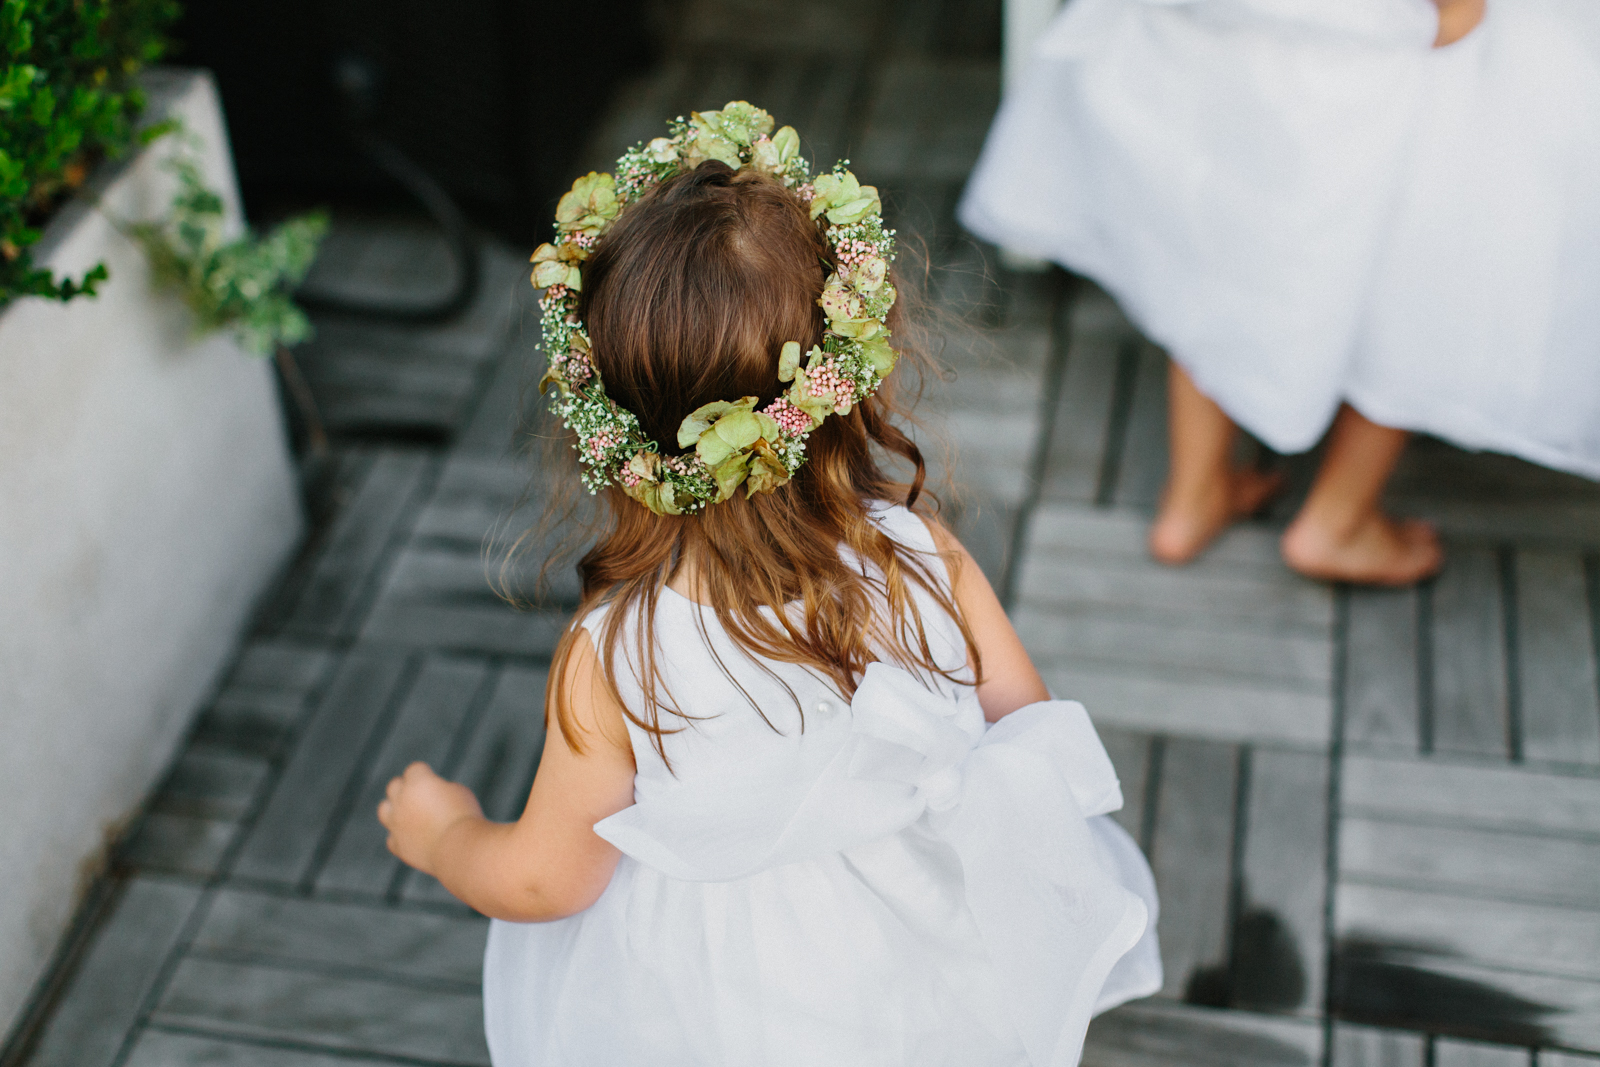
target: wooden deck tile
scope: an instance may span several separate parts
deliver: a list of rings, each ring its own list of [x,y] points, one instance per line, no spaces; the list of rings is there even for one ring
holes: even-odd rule
[[[1438,1067],[1532,1067],[1531,1049],[1446,1038],[1435,1041],[1433,1063]]]
[[[1127,420],[1126,435],[1122,448],[1119,475],[1110,499],[1118,506],[1153,512],[1166,476],[1168,459],[1166,378],[1168,361],[1165,354],[1153,346],[1144,346],[1139,350],[1137,374]]]
[[[1097,730],[1119,777],[1124,800],[1123,808],[1112,817],[1138,842],[1143,837],[1145,801],[1148,786],[1151,760],[1151,736],[1108,726]]]
[[[430,981],[469,989],[480,984],[487,922],[479,917],[449,916],[415,910],[302,898],[238,889],[225,889],[217,893],[191,951],[216,959],[257,960],[309,967],[346,967],[425,983]]]
[[[410,684],[411,674],[403,655],[357,650],[349,653],[305,732],[236,861],[233,872],[236,876],[296,885],[310,873],[329,822],[341,818],[339,806],[351,774],[360,769],[365,746],[390,711],[400,688]]]
[[[366,642],[547,658],[552,653],[570,615],[566,610],[537,608],[520,610],[501,598],[490,585],[485,561],[477,550],[467,554],[445,549],[411,547],[400,554],[367,618],[360,637]]]
[[[1420,822],[1432,822],[1510,831],[1600,837],[1600,776],[1548,773],[1516,767],[1370,756],[1350,756],[1342,764],[1342,814]]]
[[[1352,589],[1349,594],[1345,692],[1345,743],[1350,750],[1384,749],[1416,753],[1420,740],[1416,590]]]
[[[1527,831],[1499,831],[1474,828],[1405,823],[1350,816],[1341,821],[1339,870],[1343,880],[1395,885],[1404,884],[1509,900],[1587,908],[1600,912],[1600,838],[1537,835]]]
[[[1507,757],[1510,726],[1507,696],[1505,615],[1501,597],[1500,567],[1497,555],[1491,549],[1451,545],[1450,557],[1432,592],[1433,626],[1431,641],[1433,688],[1431,737],[1433,751]]]
[[[433,1060],[451,1064],[487,1065],[480,994],[437,985],[393,982],[324,971],[221,961],[190,956],[181,963],[151,1019],[159,1026],[196,1028],[212,1034],[294,1042],[335,1049]]]
[[[340,890],[382,895],[401,874],[401,863],[386,849],[387,831],[377,819],[376,811],[390,780],[417,759],[429,763],[438,772],[449,774],[448,762],[464,724],[470,728],[469,717],[479,712],[493,681],[490,666],[481,660],[433,655],[427,656],[366,776],[366,780],[347,812],[325,863],[314,876],[318,890]]]
[[[1094,504],[1099,489],[1111,420],[1112,402],[1116,381],[1119,341],[1074,333],[1064,367],[1061,393],[1056,411],[1042,494],[1045,500]]]
[[[1514,562],[1517,611],[1522,754],[1524,759],[1600,766],[1600,674],[1596,666],[1593,620],[1582,556],[1577,552],[1519,549]]]
[[[492,698],[467,742],[459,761],[443,773],[473,789],[489,818],[509,822],[520,817],[526,805],[532,780],[541,754],[545,732],[544,705],[546,671],[540,668],[508,666],[500,672]],[[436,903],[458,903],[434,878],[411,870],[404,877],[401,892],[406,899]]]
[[[353,1056],[347,1052],[321,1052],[270,1043],[220,1038],[178,1031],[150,1028],[143,1031],[126,1062],[127,1067],[398,1067],[399,1061],[384,1057]]]
[[[1165,974],[1161,996],[1173,999],[1192,997],[1203,1002],[1226,992],[1237,750],[1230,745],[1176,738],[1166,741],[1150,853],[1162,907],[1158,928]]]
[[[1330,1067],[1425,1067],[1426,1039],[1422,1034],[1410,1031],[1385,1029],[1338,1022],[1334,1028]]]
[[[1342,882],[1337,891],[1336,910],[1339,936],[1383,944],[1428,946],[1431,953],[1476,961],[1488,966],[1595,982],[1600,980],[1600,910],[1520,903],[1423,890]]]
[[[112,913],[71,982],[68,993],[48,1023],[28,1063],[30,1067],[111,1067],[202,892],[197,884],[138,877],[127,884]]]
[[[1305,1067],[1320,1062],[1321,1027],[1309,1021],[1234,1011],[1225,1011],[1147,1000],[1124,1006],[1097,1018],[1089,1027],[1082,1064],[1089,1067]]]
[[[141,872],[189,875],[198,878],[207,878],[219,872],[224,859],[238,832],[238,824],[235,820],[152,811],[144,815],[127,840],[118,847],[117,861]]]
[[[322,639],[354,635],[381,562],[387,555],[399,529],[404,530],[432,476],[435,461],[424,452],[393,450],[380,451],[353,498],[334,523],[283,626],[293,635]]]
[[[1325,959],[1324,924],[1328,779],[1328,758],[1320,754],[1256,747],[1249,751],[1240,893],[1241,910],[1233,932],[1232,1004],[1241,1007],[1319,1016],[1323,1008]]]

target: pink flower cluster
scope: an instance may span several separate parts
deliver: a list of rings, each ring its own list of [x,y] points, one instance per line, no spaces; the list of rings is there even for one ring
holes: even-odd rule
[[[814,420],[805,412],[793,406],[783,397],[778,397],[762,411],[777,422],[784,433],[792,437],[799,437],[809,432],[814,426]]]
[[[833,396],[836,407],[842,402],[853,401],[857,383],[838,374],[836,363],[832,359],[805,370],[808,381],[808,390],[814,396],[822,397]]]
[[[589,439],[587,446],[596,463],[603,461],[607,450],[623,443],[623,438],[612,430],[603,430]]]
[[[815,197],[815,191],[814,184],[810,182],[806,182],[796,187],[795,192],[803,202],[809,204]]]
[[[630,465],[624,464],[620,470],[618,476],[624,487],[628,488],[632,488],[638,485],[644,479],[632,469]]]
[[[593,374],[593,366],[585,355],[576,351],[570,351],[556,360],[561,366],[562,375],[569,384],[575,386],[587,381]]]
[[[848,267],[853,267],[871,256],[876,256],[878,252],[877,247],[869,242],[858,239],[850,239],[839,244],[835,249],[837,258],[840,263]]]
[[[585,232],[579,231],[565,236],[563,243],[571,244],[586,250],[593,249],[598,239],[595,235]]]

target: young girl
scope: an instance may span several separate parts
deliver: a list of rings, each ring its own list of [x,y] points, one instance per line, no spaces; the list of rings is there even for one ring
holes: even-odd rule
[[[1170,355],[1170,477],[1149,544],[1168,563],[1192,559],[1227,523],[1262,506],[1281,481],[1230,466],[1235,420],[1281,453],[1307,450],[1333,425],[1319,477],[1281,544],[1290,565],[1316,577],[1403,585],[1434,572],[1442,558],[1431,528],[1386,519],[1377,502],[1410,430],[1600,478],[1600,21],[1593,0],[1075,0],[1068,1],[996,121],[961,208],[964,223],[1008,248],[1057,260],[1098,280]]]
[[[842,168],[811,178],[793,130],[739,101],[624,155],[616,174],[584,177],[560,203],[558,241],[536,252],[555,409],[574,432],[584,479],[606,502],[606,528],[580,565],[585,598],[555,657],[547,701],[551,729],[525,814],[513,825],[486,822],[472,794],[416,763],[392,783],[379,813],[396,854],[493,919],[485,965],[486,1024],[495,1067],[816,1067],[823,1064],[975,1067],[1076,1064],[1091,1014],[1160,987],[1153,884],[1137,846],[1105,816],[1122,804],[1115,774],[1081,706],[1051,699],[981,572],[948,531],[914,512],[924,467],[881,384],[895,364],[891,232],[883,230],[877,195]],[[885,451],[916,467],[913,485],[894,484],[878,464]]]

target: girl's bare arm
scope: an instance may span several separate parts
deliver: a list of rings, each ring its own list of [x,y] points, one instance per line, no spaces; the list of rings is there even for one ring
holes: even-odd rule
[[[581,633],[568,659],[565,673],[583,752],[575,751],[555,723],[550,724],[535,782],[522,817],[509,825],[487,820],[469,788],[440,778],[424,763],[415,763],[391,782],[377,815],[389,832],[388,848],[406,863],[437,878],[451,893],[486,916],[520,922],[546,921],[567,917],[593,905],[608,884],[621,852],[594,832],[594,824],[632,804],[635,767],[622,712],[601,679],[597,657],[587,633]]]
[[[1050,699],[1050,694],[987,579],[975,561],[953,534],[937,523],[928,522],[936,544],[949,561],[956,604],[968,626],[981,659],[982,675],[977,694],[987,720],[993,722],[1026,705]]]
[[[1439,10],[1439,28],[1434,47],[1448,46],[1463,38],[1479,25],[1486,13],[1486,0],[1433,0]]]

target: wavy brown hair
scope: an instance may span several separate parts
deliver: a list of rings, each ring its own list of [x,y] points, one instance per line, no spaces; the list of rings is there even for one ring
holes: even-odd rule
[[[688,563],[696,580],[696,596],[738,647],[754,659],[803,665],[849,698],[869,663],[885,654],[907,670],[958,680],[936,662],[911,588],[919,587],[959,623],[973,665],[978,654],[943,573],[949,561],[910,549],[887,536],[867,514],[874,499],[916,507],[924,494],[925,464],[917,445],[895,424],[907,414],[896,407],[896,375],[846,416],[830,415],[807,439],[807,458],[788,485],[747,498],[743,491],[690,515],[656,515],[614,486],[604,489],[595,545],[579,560],[582,602],[556,649],[546,701],[569,744],[581,751],[564,676],[583,618],[599,605],[610,606],[595,643],[605,682],[617,694],[618,654],[630,619],[641,623],[625,656],[646,696],[647,707],[623,707],[628,718],[650,734],[663,758],[661,738],[695,716],[667,691],[657,664],[654,620],[662,588]],[[623,212],[584,266],[581,312],[608,396],[637,416],[645,434],[669,451],[683,417],[708,402],[756,395],[763,406],[778,395],[777,361],[783,343],[798,340],[803,351],[821,342],[826,323],[816,302],[834,265],[832,250],[796,195],[768,177],[710,161],[663,183]],[[909,482],[894,480],[879,461],[884,453],[901,458],[914,472]],[[901,348],[897,311],[889,320]],[[840,550],[848,548],[860,564],[847,563]]]

